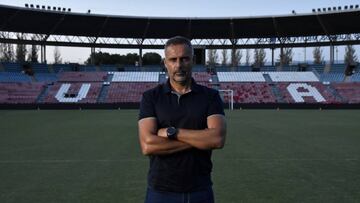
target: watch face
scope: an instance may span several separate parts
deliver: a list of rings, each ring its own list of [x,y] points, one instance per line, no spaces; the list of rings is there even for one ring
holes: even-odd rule
[[[167,128],[167,135],[169,139],[176,139],[177,135],[177,129],[174,127],[171,127]]]
[[[176,128],[172,127],[168,127],[170,128],[167,128],[167,134],[170,136],[175,134],[176,132]]]

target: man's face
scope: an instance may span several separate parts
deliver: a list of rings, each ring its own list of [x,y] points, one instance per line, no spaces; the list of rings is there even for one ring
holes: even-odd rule
[[[187,81],[191,80],[192,58],[192,50],[187,45],[181,44],[177,44],[175,45],[171,45],[166,48],[165,53],[165,59],[164,64],[167,69],[170,80],[171,81],[177,83],[181,85],[185,85]]]

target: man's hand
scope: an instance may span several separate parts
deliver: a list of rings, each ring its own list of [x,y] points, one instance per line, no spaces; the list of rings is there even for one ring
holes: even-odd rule
[[[158,155],[169,154],[181,151],[192,148],[192,146],[184,142],[179,141],[175,140],[171,140],[167,139],[166,128],[161,129],[157,131],[157,122],[155,116],[150,118],[145,118],[138,121],[139,134],[139,138],[142,151],[143,155]],[[160,130],[160,136],[158,134]]]
[[[157,135],[160,137],[167,138],[167,128],[162,128],[158,130]]]
[[[181,142],[186,143],[196,148],[204,150],[215,149],[221,148],[224,146],[226,133],[226,126],[225,117],[222,115],[212,115],[207,118],[207,124],[208,128],[201,130],[196,130],[184,129],[180,128],[178,129],[177,140]],[[167,128],[162,128],[157,131],[158,138],[159,137],[168,139],[167,134]]]

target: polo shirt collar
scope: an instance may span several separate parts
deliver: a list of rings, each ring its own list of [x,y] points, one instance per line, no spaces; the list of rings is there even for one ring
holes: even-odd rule
[[[201,91],[201,87],[197,84],[193,78],[191,78],[191,88],[190,86],[191,92],[197,92]],[[163,90],[164,93],[171,93],[172,90],[171,87],[169,79],[167,79],[167,80],[163,87],[164,87]]]

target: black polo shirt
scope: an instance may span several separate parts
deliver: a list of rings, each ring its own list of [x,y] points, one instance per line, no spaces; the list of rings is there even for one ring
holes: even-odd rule
[[[219,95],[218,91],[199,85],[192,79],[191,91],[180,96],[172,92],[169,81],[145,92],[144,93],[141,101],[139,119],[150,117],[156,117],[158,129],[173,126],[177,128],[201,130],[207,128],[207,117],[211,115],[218,114],[224,115],[223,104]],[[210,173],[212,169],[211,154],[211,150],[202,150],[194,148],[167,155],[154,155],[150,156],[150,169],[148,175],[148,184],[151,188],[162,191],[185,192],[200,190],[212,185]]]

